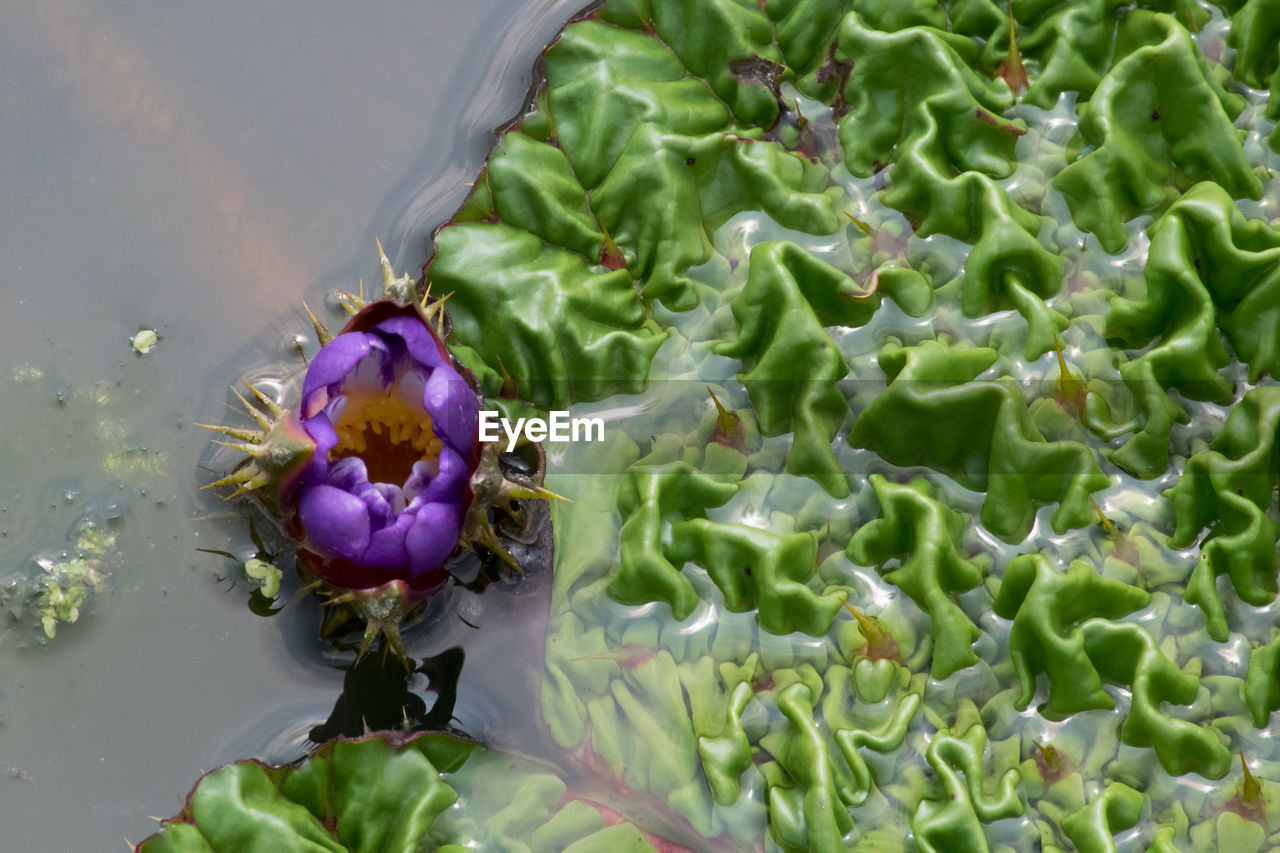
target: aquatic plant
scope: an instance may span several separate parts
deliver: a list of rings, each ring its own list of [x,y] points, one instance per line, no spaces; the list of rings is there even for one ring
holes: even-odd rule
[[[549,467],[557,491],[555,568],[538,711],[562,762],[665,835],[634,847],[802,851],[1219,850],[1277,847],[1280,756],[1263,730],[1280,703],[1275,560],[1277,256],[1274,96],[1255,90],[1277,74],[1273,0],[1200,6],[1183,0],[1043,2],[612,0],[571,23],[546,53],[531,110],[507,128],[463,208],[438,231],[423,283],[451,294],[448,350],[513,411],[566,406],[615,413],[604,442],[565,447]],[[416,827],[420,843],[483,843],[484,825],[447,837],[444,812]],[[538,804],[512,849],[549,850]],[[398,739],[374,748],[417,761]],[[159,836],[194,825],[190,811]]]
[[[303,382],[299,422],[316,447],[288,498],[305,541],[299,552],[309,572],[340,588],[367,588],[398,580],[424,593],[440,586],[448,575],[440,568],[456,545],[469,502],[468,485],[479,456],[477,394],[450,364],[448,351],[416,307],[381,301],[365,308],[312,358]]]
[[[441,336],[449,323],[442,302],[419,298],[409,277],[395,276],[383,254],[385,298],[371,302],[346,293],[353,316],[336,336],[311,315],[321,348],[307,366],[297,409],[287,411],[253,388],[267,413],[243,401],[260,429],[202,425],[239,440],[231,446],[249,456],[235,471],[210,485],[238,487],[231,496],[260,490],[263,502],[297,541],[299,568],[318,581],[319,592],[330,604],[350,604],[366,624],[362,651],[383,631],[400,652],[399,622],[449,581],[448,559],[461,549],[484,552],[520,569],[495,530],[496,512],[526,522],[519,500],[545,498],[540,469],[518,473],[499,463],[497,445],[481,442],[477,425],[481,397],[467,369],[456,362]]]

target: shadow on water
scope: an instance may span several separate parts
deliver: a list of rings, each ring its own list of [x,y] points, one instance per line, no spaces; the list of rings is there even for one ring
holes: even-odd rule
[[[453,715],[457,700],[457,689],[465,658],[463,647],[455,646],[423,660],[415,668],[412,661],[402,661],[383,643],[381,648],[362,657],[346,668],[342,692],[326,722],[312,728],[308,736],[316,746],[337,737],[355,738],[372,731],[453,731]],[[424,697],[410,688],[417,675],[426,676],[426,689],[437,695],[429,710]]]

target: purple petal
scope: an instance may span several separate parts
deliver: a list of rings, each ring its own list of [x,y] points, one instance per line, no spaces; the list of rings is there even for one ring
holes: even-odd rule
[[[410,577],[416,577],[438,567],[453,550],[457,543],[460,527],[459,514],[454,506],[437,503],[428,503],[419,507],[413,517],[413,522],[405,535],[404,543],[407,551]]]
[[[396,373],[398,359],[389,354],[389,346],[379,339],[371,348],[370,353],[356,363],[352,369],[347,372],[337,384],[329,387],[330,393],[344,394],[350,391],[365,392],[381,392],[387,390],[393,383]]]
[[[415,411],[421,410],[427,382],[432,374],[431,369],[408,363],[406,367],[400,374],[396,388],[396,396],[401,404]]]
[[[384,503],[388,506],[393,515],[397,515],[404,511],[406,503],[402,490],[398,485],[378,482],[371,485],[379,494]]]
[[[302,422],[303,428],[316,445],[315,449],[312,454],[310,465],[304,475],[305,479],[312,482],[323,481],[327,478],[329,469],[328,453],[338,443],[338,437],[330,419],[322,414]]]
[[[427,488],[438,472],[438,460],[421,460],[414,463],[409,476],[404,483],[403,492],[406,499],[411,502],[422,492]]]
[[[365,484],[360,486],[353,492],[365,505],[370,521],[370,529],[374,533],[393,524],[396,518],[394,508],[375,484]]]
[[[360,485],[369,483],[366,464],[360,457],[350,456],[341,459],[331,464],[326,484],[354,494]]]
[[[364,502],[354,495],[333,486],[302,486],[299,497],[299,511],[302,524],[312,541],[321,548],[335,555],[349,559],[358,559],[368,546],[370,539],[370,519]]]
[[[474,392],[456,371],[446,365],[434,370],[427,382],[423,396],[423,406],[432,419],[434,432],[456,450],[465,455],[469,454],[476,441],[478,432],[478,403]]]
[[[409,561],[405,545],[406,531],[412,526],[412,516],[401,516],[394,525],[374,532],[370,538],[369,546],[365,549],[360,561],[362,565],[390,569],[401,569]]]
[[[456,503],[460,500],[469,478],[469,473],[466,462],[456,451],[447,445],[442,448],[438,463],[438,471],[421,496],[426,502],[449,502]]]
[[[319,392],[339,382],[375,347],[385,350],[386,344],[374,335],[360,332],[351,332],[339,335],[322,347],[312,360],[305,375],[302,396],[302,415],[304,419],[314,417],[328,402],[328,394]]]
[[[439,349],[435,335],[415,316],[399,315],[385,320],[375,326],[373,332],[396,336],[402,340],[409,355],[417,362],[429,368],[435,368],[445,364]]]

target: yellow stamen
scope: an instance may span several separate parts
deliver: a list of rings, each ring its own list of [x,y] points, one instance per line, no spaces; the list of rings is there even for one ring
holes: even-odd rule
[[[438,458],[444,443],[435,434],[430,416],[402,399],[397,386],[382,392],[346,392],[346,406],[334,426],[338,441],[329,454],[331,461],[354,455],[368,455],[365,459],[371,481],[402,483],[415,462]]]

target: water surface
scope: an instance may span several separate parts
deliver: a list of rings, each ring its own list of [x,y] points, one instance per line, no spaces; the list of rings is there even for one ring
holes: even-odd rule
[[[376,275],[375,236],[401,268],[426,257],[426,232],[459,204],[494,138],[490,130],[520,110],[538,51],[582,2],[511,0],[354,5],[337,1],[160,5],[139,0],[55,0],[41,5],[6,3],[0,37],[0,289],[4,318],[0,349],[0,581],[32,574],[36,558],[56,563],[86,519],[115,536],[107,586],[51,641],[23,614],[0,627],[0,818],[7,850],[117,850],[155,830],[147,815],[172,815],[201,771],[249,755],[286,754],[331,709],[343,680],[312,640],[318,615],[306,602],[269,621],[251,613],[230,561],[196,549],[244,549],[243,518],[197,488],[208,481],[208,436],[192,422],[231,422],[226,385],[246,375],[280,375],[299,366],[292,336],[305,328],[300,299],[322,305],[327,291]],[[140,357],[128,342],[141,327],[159,330],[157,349]],[[480,725],[501,708],[458,708]]]

